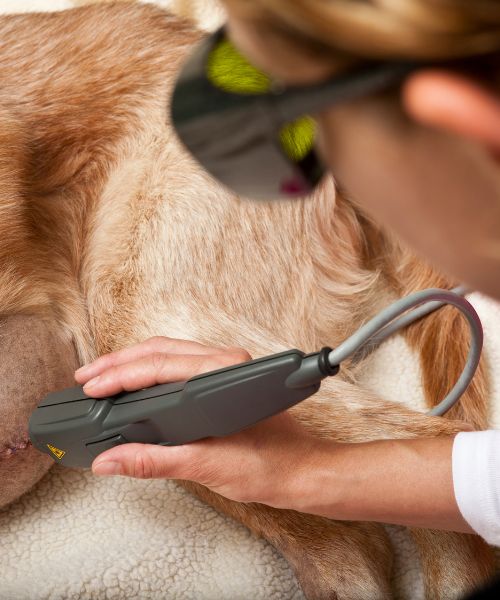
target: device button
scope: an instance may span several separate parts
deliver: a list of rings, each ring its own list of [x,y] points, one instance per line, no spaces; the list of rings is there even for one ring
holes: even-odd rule
[[[92,456],[96,457],[103,452],[118,445],[122,444],[127,443],[127,440],[120,434],[107,439],[92,443],[87,445],[88,450]]]

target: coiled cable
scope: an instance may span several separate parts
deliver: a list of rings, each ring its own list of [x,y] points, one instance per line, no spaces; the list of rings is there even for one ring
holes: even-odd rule
[[[394,333],[445,305],[452,305],[459,309],[468,321],[471,333],[471,341],[467,358],[464,368],[458,380],[442,401],[427,413],[431,415],[443,415],[455,404],[466,390],[474,375],[479,363],[483,344],[483,331],[481,322],[474,308],[463,296],[467,291],[466,287],[461,286],[450,290],[433,288],[416,292],[398,300],[379,313],[328,354],[328,361],[332,367],[338,366],[345,360],[350,357],[356,360],[362,355],[377,347],[381,342]]]

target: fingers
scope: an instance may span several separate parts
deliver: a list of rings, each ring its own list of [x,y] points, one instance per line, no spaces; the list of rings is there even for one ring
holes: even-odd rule
[[[107,369],[127,363],[155,353],[186,354],[197,355],[212,354],[216,351],[222,351],[221,348],[206,346],[197,342],[172,338],[161,336],[157,336],[140,343],[121,350],[104,355],[93,362],[78,369],[75,374],[75,379],[82,384],[97,376]]]
[[[242,351],[216,354],[165,354],[156,352],[135,360],[107,368],[98,376],[87,382],[83,388],[86,394],[97,398],[113,395],[123,391],[131,391],[159,384],[185,380],[202,373],[218,369],[248,360]]]

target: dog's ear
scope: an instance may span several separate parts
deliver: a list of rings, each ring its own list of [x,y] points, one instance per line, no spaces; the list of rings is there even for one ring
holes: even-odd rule
[[[51,458],[35,449],[30,443],[28,437],[28,423],[31,413],[46,394],[52,391],[75,385],[73,374],[78,365],[77,355],[71,339],[66,338],[57,322],[53,319],[27,315],[18,315],[0,318],[0,507],[4,506],[20,496],[34,485],[48,470],[53,463]]]

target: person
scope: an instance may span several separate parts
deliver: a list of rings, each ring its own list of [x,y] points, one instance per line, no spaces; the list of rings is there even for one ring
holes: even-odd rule
[[[429,60],[473,56],[474,74],[445,67],[422,67],[406,77],[397,94],[377,93],[328,108],[316,115],[321,157],[347,192],[380,222],[392,228],[415,249],[441,268],[476,289],[500,300],[500,60],[500,6],[496,0],[409,0],[398,2],[356,2],[352,0],[227,0],[229,37],[245,56],[269,75],[288,84],[309,85],[332,77],[349,63],[363,58]],[[96,475],[192,479],[231,499],[246,502],[258,502],[339,519],[374,521],[478,533],[489,543],[500,545],[500,431],[464,432],[454,437],[418,440],[386,440],[349,445],[313,438],[287,413],[283,413],[227,438],[208,439],[177,447],[128,444],[104,452],[92,464]],[[207,347],[191,341],[158,338],[103,356],[78,370],[74,376],[88,394],[98,397],[189,377],[251,358],[243,349]]]

